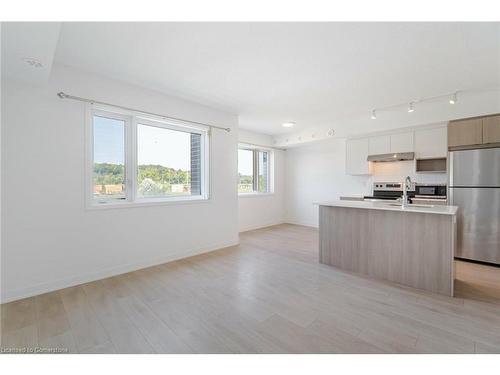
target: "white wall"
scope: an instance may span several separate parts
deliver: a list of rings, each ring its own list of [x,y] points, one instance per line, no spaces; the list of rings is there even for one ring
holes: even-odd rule
[[[2,112],[3,132],[2,164],[3,183],[2,208],[4,212],[4,246],[2,250],[2,286],[3,302],[68,286],[238,243],[238,204],[235,186],[237,141],[237,116],[133,86],[61,66],[55,66],[49,84],[43,87],[35,87],[13,82],[2,82]],[[59,91],[193,120],[212,123],[233,129],[231,133],[213,130],[212,145],[212,200],[202,203],[96,210],[86,210],[84,206],[84,105],[79,102],[58,99],[55,94]]]
[[[238,203],[238,224],[240,232],[258,228],[282,223],[284,222],[285,198],[285,160],[286,152],[281,150],[273,150],[272,168],[274,179],[274,191],[272,194],[239,196]],[[267,135],[252,132],[240,129],[238,137],[239,142],[272,147],[272,137]]]
[[[351,176],[345,174],[345,164],[346,144],[345,139],[332,138],[300,147],[287,149],[286,166],[286,222],[310,226],[318,226],[318,208],[312,203],[316,201],[337,199],[344,194],[365,194],[369,176]]]
[[[372,176],[355,176],[347,175],[345,171],[346,143],[346,138],[332,138],[299,147],[287,149],[286,168],[286,212],[285,216],[286,222],[317,227],[318,223],[318,208],[313,202],[338,199],[343,195],[371,195],[373,181],[402,181],[408,174],[414,182],[429,183],[446,183],[447,179],[446,174],[415,174],[414,161],[387,163],[373,163]]]

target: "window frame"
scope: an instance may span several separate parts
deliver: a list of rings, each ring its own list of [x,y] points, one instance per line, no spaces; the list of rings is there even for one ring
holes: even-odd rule
[[[89,209],[121,208],[128,207],[170,204],[199,203],[211,201],[210,190],[211,185],[210,178],[211,173],[210,152],[211,133],[209,127],[196,126],[177,120],[164,119],[135,112],[131,112],[99,105],[89,104],[86,109],[86,157],[85,178],[86,182],[85,207]],[[137,132],[139,124],[183,132],[200,134],[201,138],[200,145],[201,195],[150,197],[139,197],[137,193],[138,167],[138,141]],[[94,166],[94,130],[93,117],[97,116],[124,121],[125,151],[125,200],[119,200],[111,198],[98,201],[94,198],[93,170]]]
[[[238,192],[238,197],[250,197],[259,196],[274,195],[274,153],[272,149],[255,146],[247,144],[240,143],[238,146],[238,150],[243,150],[252,151],[253,155],[253,192]],[[259,182],[259,152],[267,152],[268,156],[267,161],[268,168],[267,169],[267,174],[268,188],[266,192],[260,192],[258,188]],[[239,183],[239,170],[238,172],[238,182],[237,187]]]

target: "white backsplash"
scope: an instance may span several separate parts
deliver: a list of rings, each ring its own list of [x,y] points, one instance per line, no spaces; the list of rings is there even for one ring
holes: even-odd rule
[[[372,163],[372,175],[367,179],[366,192],[367,194],[371,194],[372,190],[372,186],[374,182],[402,182],[406,176],[410,176],[413,182],[422,183],[439,183],[437,184],[447,183],[448,178],[446,173],[415,173],[415,160],[410,161],[384,162]]]

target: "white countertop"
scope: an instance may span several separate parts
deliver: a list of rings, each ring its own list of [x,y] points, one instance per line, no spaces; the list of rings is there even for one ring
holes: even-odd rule
[[[340,200],[358,200],[362,201],[364,199],[364,195],[358,194],[345,194],[340,196]]]
[[[403,208],[399,204],[395,205],[390,204],[397,204],[394,202],[382,202],[360,201],[338,200],[334,200],[330,201],[315,202],[316,205],[353,208],[368,209],[392,211],[407,212],[426,213],[448,215],[455,215],[458,209],[458,206],[449,206],[439,205],[422,207],[418,207],[418,205],[409,205]]]

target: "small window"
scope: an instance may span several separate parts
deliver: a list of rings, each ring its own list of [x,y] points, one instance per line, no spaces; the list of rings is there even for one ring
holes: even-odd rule
[[[200,129],[153,119],[113,113],[99,110],[92,110],[90,132],[90,166],[91,182],[90,204],[104,206],[112,204],[126,204],[199,199],[208,199],[208,129]]]
[[[93,116],[93,198],[97,201],[102,202],[106,202],[126,199],[125,148],[125,121],[121,119]]]
[[[246,193],[267,193],[271,192],[270,165],[270,151],[265,150],[251,149],[240,147],[238,150],[238,192],[243,194]]]

